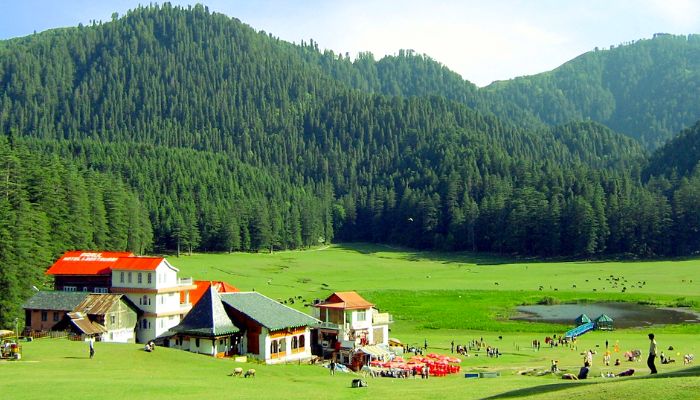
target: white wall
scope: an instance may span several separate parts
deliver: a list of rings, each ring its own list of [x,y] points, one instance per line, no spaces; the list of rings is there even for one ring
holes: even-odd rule
[[[271,358],[270,347],[273,340],[279,341],[281,338],[271,339],[267,330],[268,329],[263,328],[264,339],[260,341],[261,348],[259,354],[264,359],[267,364],[274,364],[297,361],[307,359],[311,357],[311,343],[310,330],[307,326],[302,334],[288,335],[283,337],[286,343],[285,346],[285,352],[277,358]],[[304,350],[294,353],[292,347],[292,336],[304,336]]]

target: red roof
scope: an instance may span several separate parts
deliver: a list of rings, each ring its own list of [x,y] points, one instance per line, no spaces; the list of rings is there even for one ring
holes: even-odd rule
[[[151,271],[156,269],[164,259],[160,257],[138,257],[129,252],[90,252],[73,251],[67,252],[45,272],[49,275],[110,275],[112,269],[123,270],[142,270]]]
[[[160,257],[123,257],[118,260],[112,268],[118,270],[148,270],[152,271],[156,269],[164,259]]]
[[[71,251],[66,253],[49,268],[45,273],[49,275],[109,275],[113,266],[122,258],[127,257],[134,257],[134,254],[129,252],[93,252]]]
[[[225,282],[221,281],[203,281],[195,280],[194,283],[197,287],[197,289],[189,291],[189,299],[191,304],[196,304],[207,290],[208,290],[211,285],[218,293],[228,293],[239,292],[239,289]],[[181,303],[183,303],[185,299],[185,293],[181,291]]]
[[[318,307],[327,308],[350,309],[367,309],[373,307],[374,305],[368,302],[357,293],[353,291],[348,292],[335,292],[323,302],[315,305]]]

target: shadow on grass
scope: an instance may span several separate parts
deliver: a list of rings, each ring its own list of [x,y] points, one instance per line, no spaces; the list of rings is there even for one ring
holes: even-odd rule
[[[400,258],[410,261],[423,261],[427,260],[445,263],[459,263],[485,265],[497,265],[524,262],[546,262],[536,258],[518,258],[489,253],[457,252],[423,251],[405,247],[384,244],[362,243],[357,243],[342,243],[334,245],[340,249],[352,251],[362,254],[388,253],[393,254]]]
[[[565,390],[578,387],[582,385],[588,386],[602,384],[605,382],[613,382],[615,378],[609,379],[602,379],[587,381],[581,381],[575,382],[569,381],[553,384],[540,385],[506,392],[485,398],[485,400],[496,399],[503,399],[524,397]],[[700,376],[700,366],[697,366],[672,372],[653,375],[642,375],[637,377],[625,378],[630,380],[649,379],[662,379],[684,377],[696,377]],[[642,374],[646,373],[645,370]]]
[[[397,253],[403,258],[410,261],[421,261],[428,260],[446,263],[462,263],[482,265],[496,265],[530,263],[530,264],[560,262],[567,262],[588,264],[618,262],[623,263],[639,263],[659,261],[666,261],[679,262],[697,260],[698,256],[661,257],[645,258],[625,254],[617,255],[607,255],[600,258],[578,257],[571,256],[547,257],[515,255],[507,255],[494,253],[459,251],[441,251],[419,250],[401,246],[360,242],[347,242],[334,245],[338,248],[357,252],[362,254],[387,253]]]

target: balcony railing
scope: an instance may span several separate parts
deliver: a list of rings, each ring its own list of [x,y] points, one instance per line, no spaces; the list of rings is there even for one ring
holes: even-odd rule
[[[317,324],[318,328],[321,328],[338,330],[340,329],[340,325],[330,322],[321,322]]]
[[[393,317],[388,313],[377,313],[373,315],[373,324],[384,324],[393,323]]]
[[[188,286],[193,284],[193,278],[191,277],[189,278],[178,278],[177,284],[180,286]]]

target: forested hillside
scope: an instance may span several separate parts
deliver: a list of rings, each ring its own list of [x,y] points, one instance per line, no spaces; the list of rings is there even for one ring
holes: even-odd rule
[[[694,124],[700,117],[700,35],[678,36],[662,34],[650,39],[586,53],[550,72],[495,83],[484,89],[483,94],[491,104],[510,103],[530,112],[548,124],[554,125],[579,120],[593,120],[604,124],[614,130],[638,139],[649,148],[656,148],[685,128]]]
[[[22,302],[32,294],[32,286],[42,287],[45,280],[43,273],[56,257],[67,249],[90,249],[117,248],[141,253],[152,245],[153,234],[147,212],[135,192],[114,175],[85,169],[82,164],[59,158],[57,154],[32,151],[25,146],[10,142],[3,135],[0,139],[0,289],[0,326],[13,326],[14,317],[20,315]]]
[[[74,248],[147,251],[255,251],[299,248],[334,240],[388,242],[424,249],[468,250],[530,255],[591,257],[610,254],[673,255],[700,250],[676,198],[679,190],[697,185],[675,186],[660,179],[644,183],[641,171],[647,156],[639,143],[596,122],[553,118],[546,123],[565,122],[548,127],[533,111],[501,94],[486,98],[475,87],[427,57],[406,52],[376,62],[369,53],[352,62],[348,57],[318,50],[314,42],[293,45],[201,6],[185,9],[166,5],[140,8],[110,22],[55,30],[0,43],[0,130],[22,153],[34,160],[52,160],[86,179],[86,188],[71,189],[90,196],[101,191],[105,203],[119,191],[125,198],[118,203],[140,207],[126,213],[129,217],[140,216],[138,246],[124,240],[110,225],[90,224],[92,236],[105,234],[105,240],[51,241],[45,257],[30,262],[40,271],[61,251]],[[57,215],[44,211],[49,226],[63,226],[81,216],[82,200],[67,198],[68,211]],[[30,181],[38,188],[68,190],[68,182],[48,182]],[[91,176],[109,177],[114,183],[89,184]],[[41,198],[28,196],[26,207],[41,207]],[[121,220],[119,212],[105,209],[107,220]],[[683,207],[693,206],[693,197]]]

